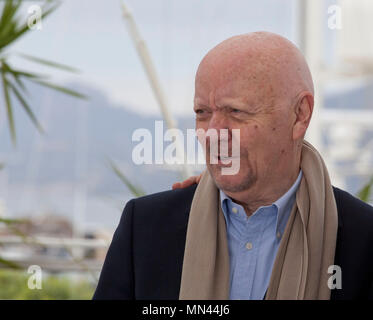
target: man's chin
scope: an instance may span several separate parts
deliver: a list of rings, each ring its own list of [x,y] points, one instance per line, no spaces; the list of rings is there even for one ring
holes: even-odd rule
[[[255,182],[255,178],[254,178],[249,174],[243,174],[240,172],[234,175],[226,175],[222,174],[221,168],[216,168],[208,167],[209,171],[217,187],[221,190],[229,192],[238,192],[246,190],[252,186]]]

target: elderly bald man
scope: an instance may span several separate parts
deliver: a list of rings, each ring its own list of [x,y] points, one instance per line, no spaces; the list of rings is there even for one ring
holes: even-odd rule
[[[229,38],[208,52],[200,64],[196,74],[194,108],[196,115],[196,127],[206,133],[210,128],[219,132],[226,130],[229,154],[223,157],[221,148],[214,156],[208,152],[215,141],[208,135],[202,137],[206,143],[206,158],[207,170],[199,177],[193,177],[181,184],[175,184],[174,189],[132,200],[127,203],[107,254],[94,299],[360,299],[373,298],[373,208],[344,191],[332,186],[326,167],[319,153],[304,138],[314,108],[314,89],[311,75],[304,57],[290,41],[278,35],[265,32],[256,32]],[[224,174],[223,169],[229,167],[226,161],[235,158],[239,158],[239,167],[234,174]],[[232,153],[233,143],[238,143],[239,155]],[[235,139],[234,129],[239,130],[239,140]]]

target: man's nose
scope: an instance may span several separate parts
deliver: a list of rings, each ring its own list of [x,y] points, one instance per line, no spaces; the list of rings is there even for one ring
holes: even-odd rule
[[[216,152],[217,151],[221,148],[222,144],[222,143],[229,144],[230,138],[229,125],[228,120],[225,115],[221,112],[217,111],[214,111],[210,119],[208,128],[209,130],[213,130],[216,134],[211,134],[207,136],[207,139],[210,144],[211,145],[215,145],[217,148]]]
[[[209,122],[209,126],[208,129],[214,129],[218,131],[222,129],[229,129],[228,120],[224,114],[220,111],[216,111],[214,112],[213,112]]]

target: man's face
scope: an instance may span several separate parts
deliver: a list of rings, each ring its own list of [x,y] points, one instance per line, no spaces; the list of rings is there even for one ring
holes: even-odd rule
[[[290,149],[292,138],[291,115],[275,95],[272,83],[258,72],[250,74],[236,68],[231,69],[227,68],[222,72],[208,65],[201,68],[198,72],[196,78],[194,108],[196,115],[196,129],[216,129],[218,134],[220,129],[228,129],[229,135],[228,148],[230,157],[232,146],[232,129],[239,129],[240,134],[239,145],[240,154],[239,159],[240,163],[238,172],[233,175],[222,174],[222,168],[232,166],[228,164],[224,164],[220,161],[216,164],[211,163],[211,156],[209,152],[211,140],[207,137],[206,142],[206,159],[207,167],[218,188],[231,193],[244,191],[254,187],[260,189],[261,186],[270,184],[286,166],[286,155]]]

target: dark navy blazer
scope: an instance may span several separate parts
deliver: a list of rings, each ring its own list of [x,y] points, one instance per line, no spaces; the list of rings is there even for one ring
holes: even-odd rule
[[[180,287],[182,267],[188,221],[190,208],[196,185],[187,188],[162,192],[131,200],[126,205],[108,251],[93,299],[178,299]],[[331,300],[350,299],[373,299],[373,208],[344,191],[334,187],[334,193],[338,210],[338,226],[336,252],[334,264],[340,266],[342,271],[342,289],[332,289]]]

